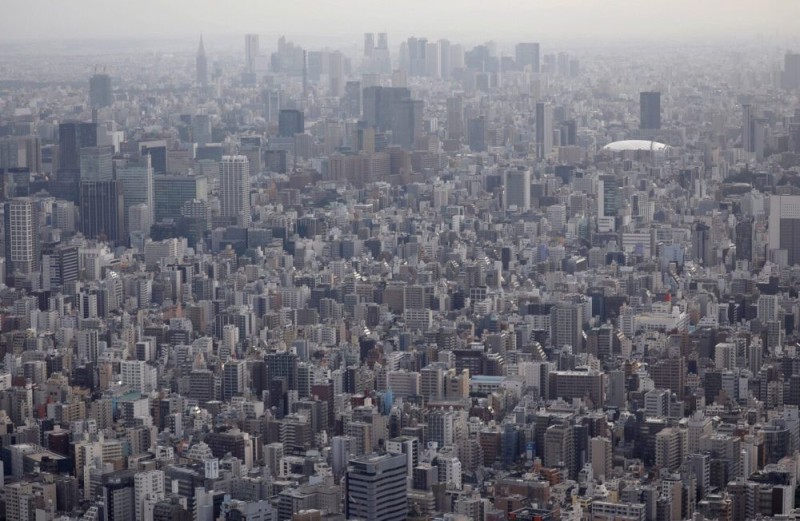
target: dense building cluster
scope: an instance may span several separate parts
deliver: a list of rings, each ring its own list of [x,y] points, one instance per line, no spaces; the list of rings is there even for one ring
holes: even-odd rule
[[[26,56],[3,56],[16,81],[0,83],[0,156],[3,260],[0,264],[0,510],[9,521],[89,520],[204,521],[440,520],[455,521],[642,521],[798,519],[800,446],[800,54],[771,50],[555,49],[535,43],[465,45],[413,37],[394,47],[385,33],[365,35],[363,53],[308,49],[282,38],[267,52],[256,34],[245,35],[244,53],[219,54],[202,38],[196,53],[165,53],[137,61],[124,57],[84,74],[97,57],[66,55],[61,66],[37,71]]]

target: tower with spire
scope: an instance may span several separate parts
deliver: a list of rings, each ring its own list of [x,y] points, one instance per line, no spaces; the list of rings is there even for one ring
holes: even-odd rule
[[[196,57],[196,83],[201,87],[206,87],[208,82],[208,70],[207,59],[204,47],[203,38],[201,34],[198,50]]]

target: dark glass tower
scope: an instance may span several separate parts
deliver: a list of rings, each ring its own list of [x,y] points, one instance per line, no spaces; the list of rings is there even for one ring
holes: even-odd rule
[[[656,130],[661,128],[661,92],[640,92],[640,129],[647,130]]]

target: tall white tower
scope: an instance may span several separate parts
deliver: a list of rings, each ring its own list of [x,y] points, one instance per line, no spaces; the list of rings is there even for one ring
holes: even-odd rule
[[[242,155],[223,156],[220,165],[219,194],[221,206],[221,216],[226,217],[235,217],[238,225],[248,226],[250,222],[249,177],[249,162],[247,157]]]

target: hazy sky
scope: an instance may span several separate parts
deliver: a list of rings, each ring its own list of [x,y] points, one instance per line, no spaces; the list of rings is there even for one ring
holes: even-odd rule
[[[51,39],[194,37],[202,32],[207,35],[234,35],[247,33],[328,36],[336,37],[351,36],[357,41],[362,32],[389,32],[391,46],[411,34],[430,37],[470,37],[505,41],[528,40],[568,40],[597,38],[620,40],[675,38],[695,40],[750,37],[760,35],[797,42],[800,31],[800,0],[384,0],[2,0],[0,8],[0,40]]]

